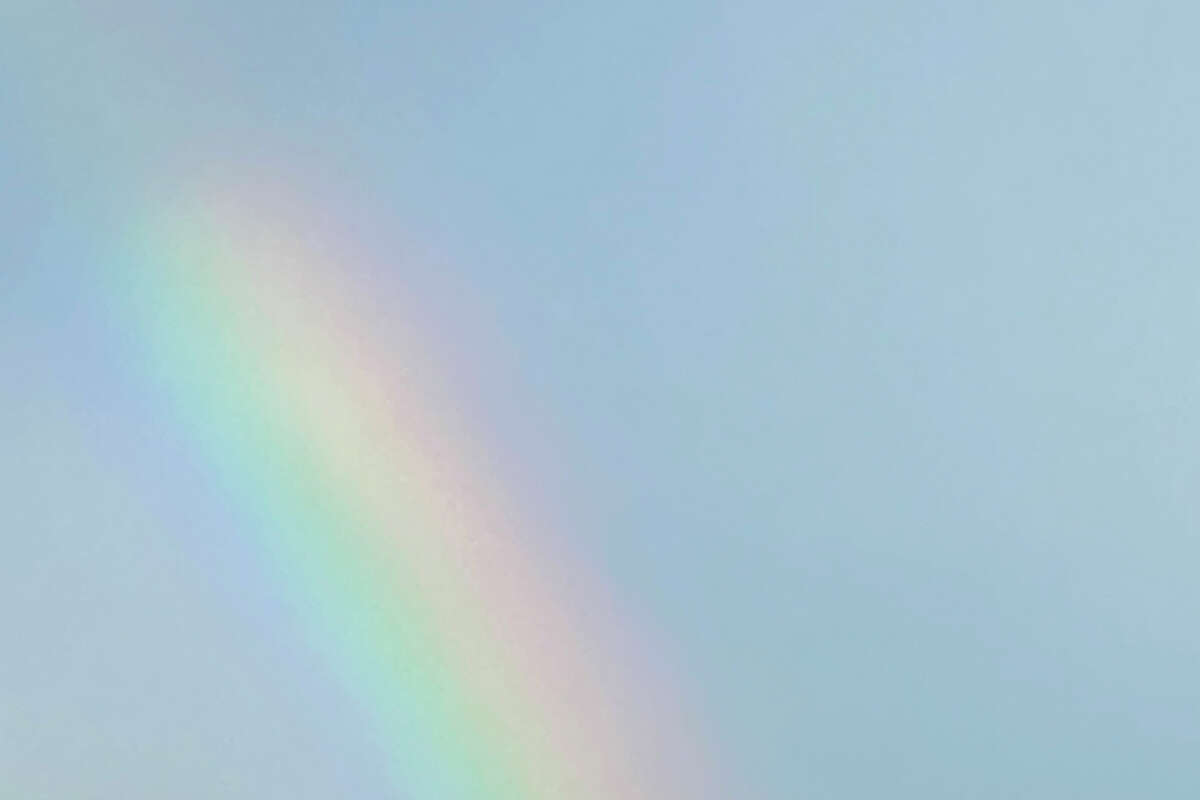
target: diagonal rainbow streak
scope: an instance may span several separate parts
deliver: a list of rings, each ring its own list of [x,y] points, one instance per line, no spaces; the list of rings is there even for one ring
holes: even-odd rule
[[[314,638],[372,716],[404,794],[442,800],[626,799],[684,797],[677,769],[659,763],[652,738],[680,736],[635,689],[610,673],[620,655],[581,613],[589,603],[524,531],[529,524],[505,497],[503,482],[453,413],[435,362],[415,335],[379,335],[363,288],[353,281],[353,247],[336,248],[286,213],[245,202],[241,192],[200,192],[195,199],[156,210],[134,235],[136,255],[112,275],[120,306],[140,342],[146,373],[165,391],[189,438],[231,498],[249,511],[266,553]]]

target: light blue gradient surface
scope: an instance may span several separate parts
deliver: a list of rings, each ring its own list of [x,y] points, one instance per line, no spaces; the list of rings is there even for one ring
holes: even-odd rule
[[[1185,3],[770,3],[278,3],[15,3],[0,10],[0,718],[0,793],[14,797],[265,798],[395,797],[354,704],[303,648],[280,601],[256,586],[232,520],[112,355],[90,268],[112,247],[111,230],[159,177],[194,164],[320,175],[403,236],[430,243],[500,331],[517,370],[474,375],[515,459],[569,466],[548,487],[568,509],[579,544],[685,671],[724,768],[746,798],[1195,798],[1200,790],[1197,602],[1198,356],[1195,190],[1200,174],[1194,33],[1200,14]]]

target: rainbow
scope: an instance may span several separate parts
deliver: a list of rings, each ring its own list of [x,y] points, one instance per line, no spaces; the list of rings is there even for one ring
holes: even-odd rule
[[[437,358],[405,320],[378,313],[360,266],[365,257],[285,204],[266,202],[240,187],[233,191],[193,191],[180,202],[159,203],[134,227],[130,252],[111,276],[119,310],[138,345],[139,369],[164,396],[195,452],[232,503],[245,511],[276,580],[324,657],[364,709],[380,740],[401,796],[442,800],[629,800],[699,796],[698,765],[683,766],[669,755],[688,737],[655,699],[663,683],[642,670],[620,677],[629,655],[593,622],[591,593],[571,587],[575,573],[519,507],[439,378]]]

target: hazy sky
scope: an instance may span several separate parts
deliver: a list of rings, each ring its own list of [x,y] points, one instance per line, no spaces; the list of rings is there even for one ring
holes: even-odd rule
[[[582,3],[14,2],[0,15],[0,474],[0,781],[28,798],[307,798],[396,796],[350,699],[301,649],[281,602],[269,594],[233,601],[229,588],[256,585],[225,552],[237,526],[188,477],[168,442],[145,440],[145,403],[102,356],[103,325],[89,304],[89,274],[114,220],[162,176],[201,165],[304,176],[431,253],[499,337],[508,363],[470,376],[514,460],[554,466],[551,486],[574,539],[682,672],[722,765],[747,798],[1194,798],[1200,790],[1198,520],[1197,227],[1188,211],[1200,176],[1198,13],[1187,3],[629,2]]]

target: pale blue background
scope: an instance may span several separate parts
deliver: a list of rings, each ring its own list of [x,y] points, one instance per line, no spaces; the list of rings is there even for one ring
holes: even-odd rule
[[[749,798],[1194,798],[1200,793],[1198,360],[1196,187],[1200,184],[1198,13],[1186,2],[362,3],[17,3],[0,10],[0,635],[0,782],[14,798],[391,798],[380,755],[349,700],[302,646],[277,597],[255,594],[234,521],[162,432],[171,430],[106,355],[104,321],[89,304],[89,264],[105,258],[106,231],[143,187],[182,161],[318,165],[374,214],[437,245],[501,328],[518,373],[477,375],[518,459],[569,464],[552,488],[575,518],[570,535],[688,673],[725,767]]]

